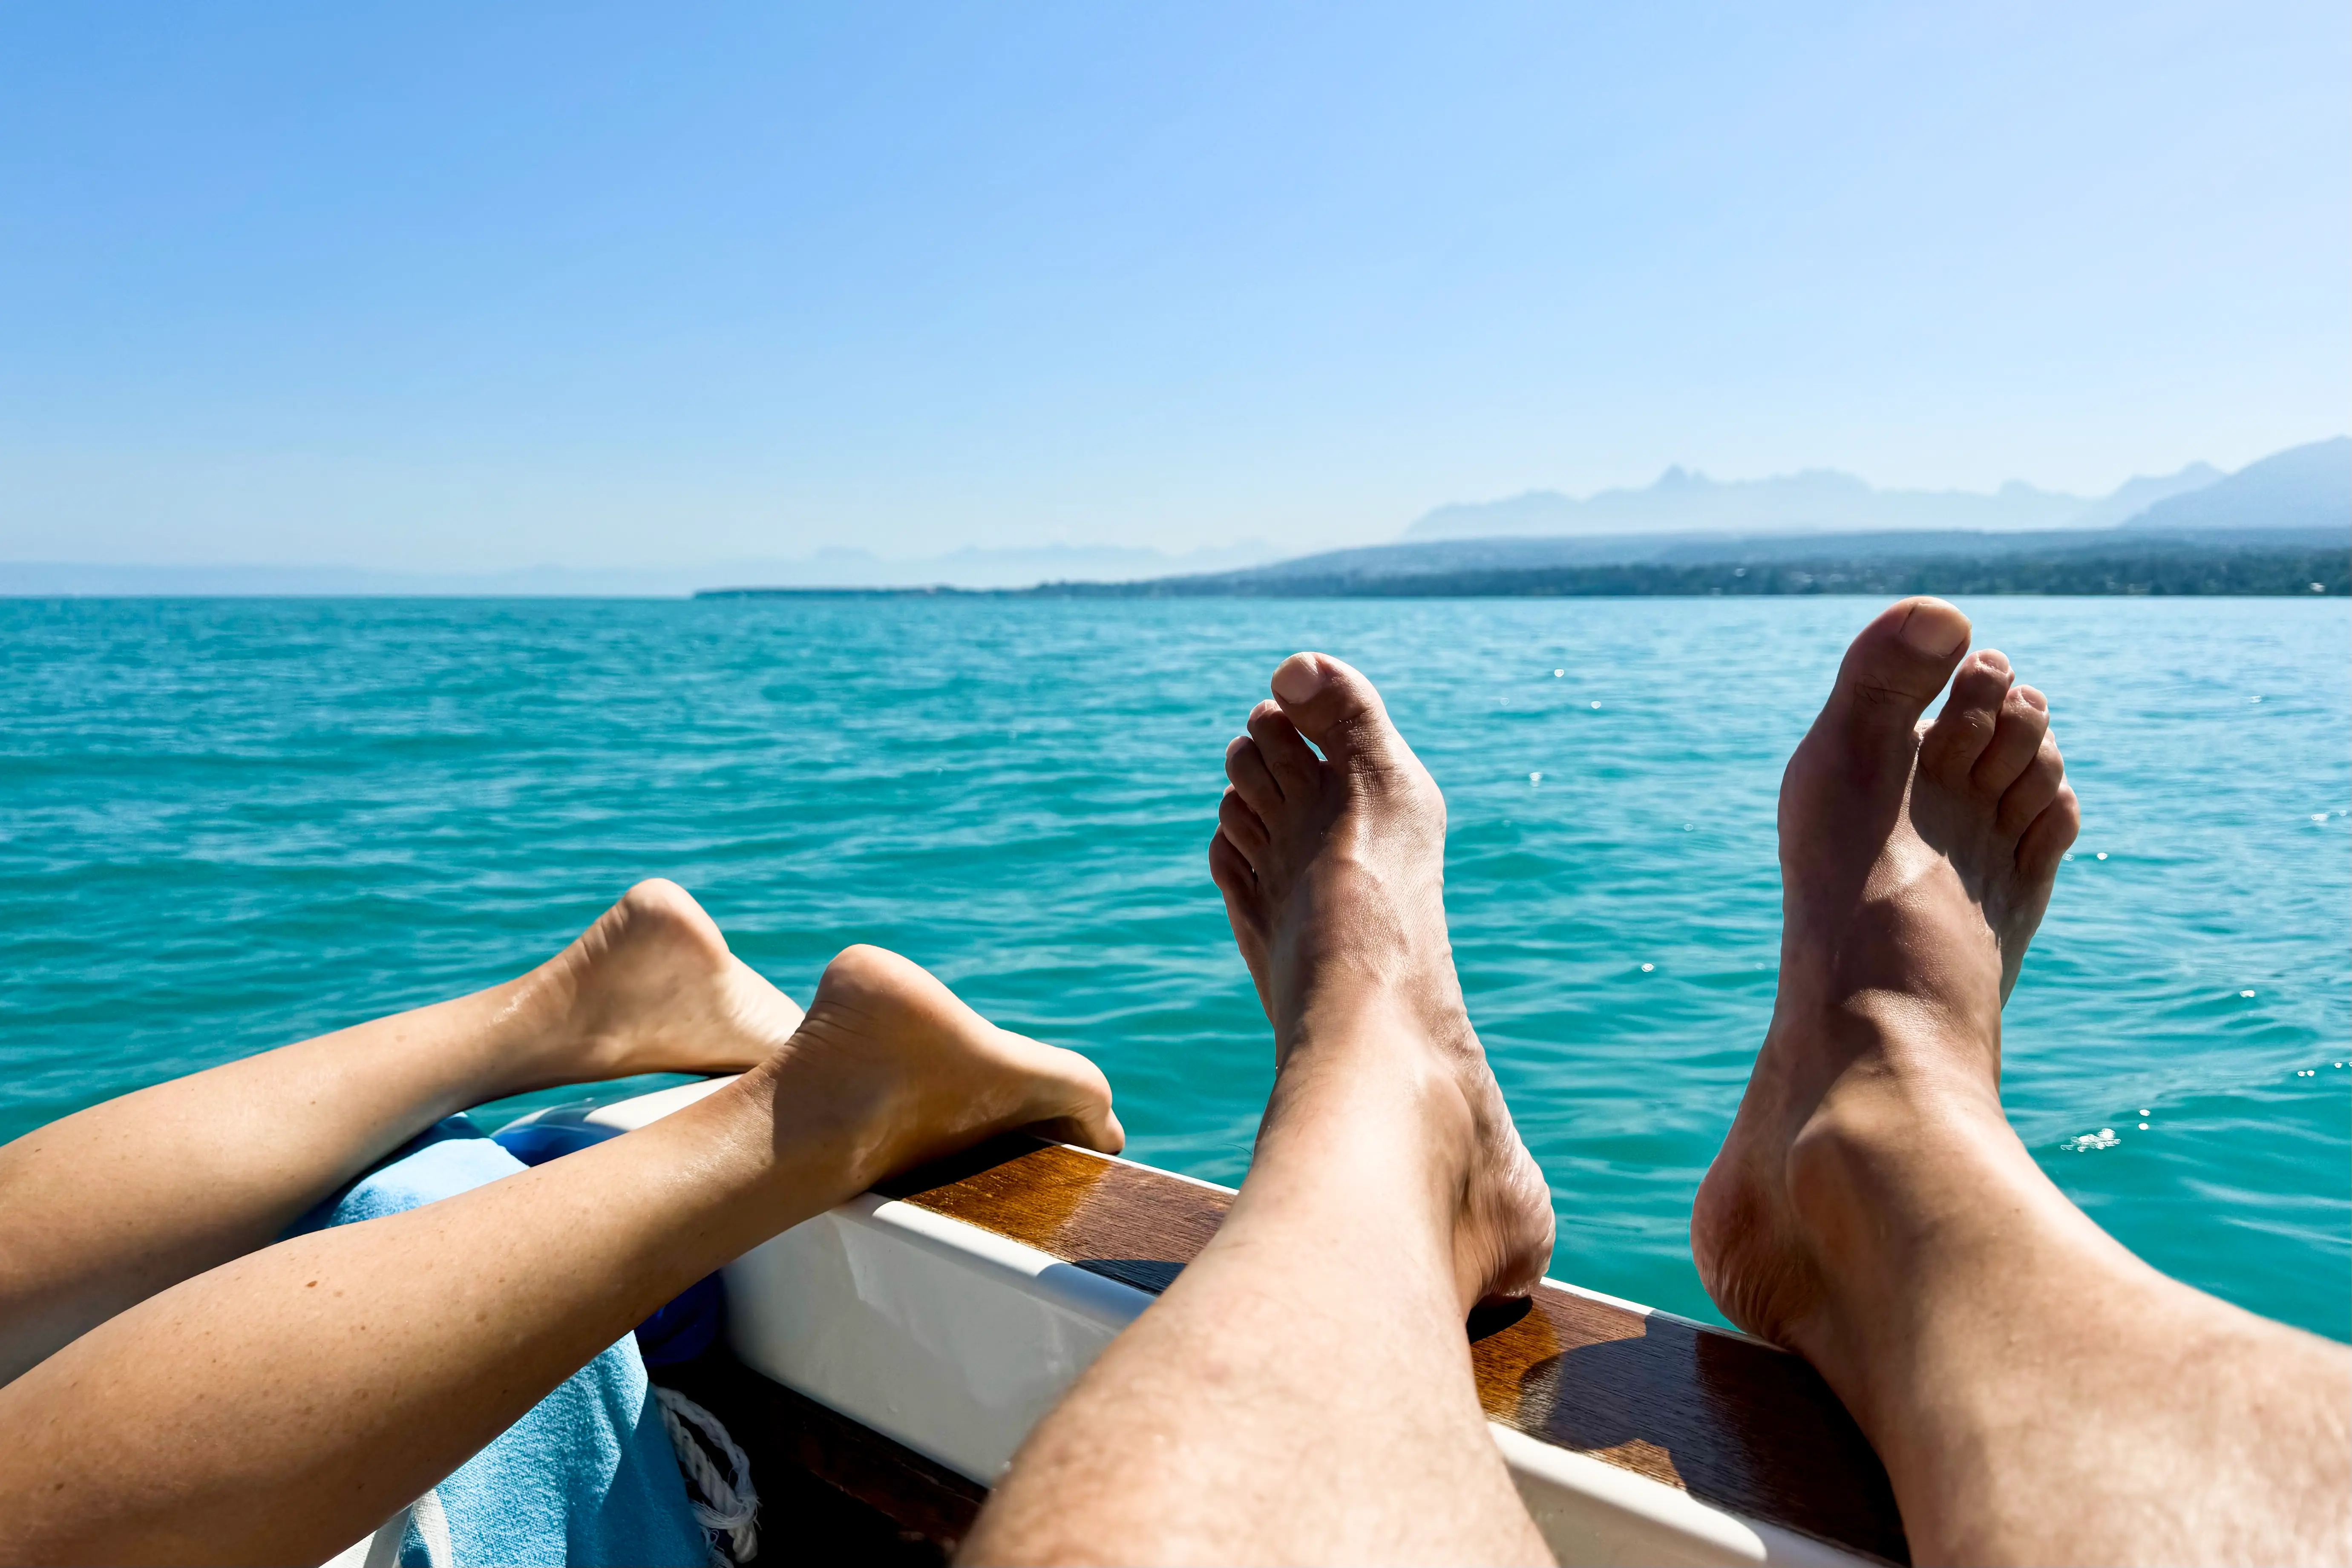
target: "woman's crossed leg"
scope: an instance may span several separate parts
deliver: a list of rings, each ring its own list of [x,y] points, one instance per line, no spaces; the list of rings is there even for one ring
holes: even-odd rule
[[[0,1148],[1,1365],[0,1560],[318,1561],[365,1533],[444,1477],[666,1300],[734,1257],[898,1170],[1019,1125],[1108,1151],[1122,1142],[1103,1077],[1083,1058],[992,1027],[917,965],[875,948],[850,948],[829,965],[806,1015],[729,953],[715,927],[679,889],[657,881],[638,886],[564,952],[509,984],[299,1044],[93,1107]],[[446,1115],[479,1101],[541,1087],[661,1070],[743,1073],[735,1082],[651,1126],[545,1165],[403,1214],[274,1242],[303,1211]]]

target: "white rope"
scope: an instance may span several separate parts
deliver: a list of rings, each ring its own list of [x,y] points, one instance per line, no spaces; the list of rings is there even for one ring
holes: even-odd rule
[[[726,1534],[731,1543],[730,1556],[736,1563],[750,1562],[758,1552],[757,1516],[760,1500],[751,1480],[750,1460],[714,1415],[670,1388],[656,1386],[654,1391],[667,1431],[683,1470],[702,1500],[688,1499],[698,1522],[709,1531]],[[697,1431],[727,1458],[732,1477],[722,1477],[697,1436]]]
[[[427,1490],[412,1504],[404,1508],[366,1541],[336,1559],[337,1563],[347,1560],[364,1546],[363,1568],[396,1568],[408,1527],[414,1521],[424,1547],[429,1568],[455,1568],[453,1547],[446,1511],[435,1489]]]
[[[409,1507],[404,1507],[367,1541],[362,1568],[398,1568],[399,1558],[413,1510]],[[347,1561],[350,1555],[348,1552],[327,1568],[336,1568],[336,1564]]]
[[[447,1518],[436,1488],[421,1495],[412,1506],[415,1524],[426,1554],[429,1568],[454,1568],[455,1560]]]

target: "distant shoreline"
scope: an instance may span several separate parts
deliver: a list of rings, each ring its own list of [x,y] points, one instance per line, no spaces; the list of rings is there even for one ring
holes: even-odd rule
[[[1101,599],[1239,598],[1741,597],[1903,595],[2300,598],[2352,596],[2352,548],[2125,548],[2099,552],[1804,558],[1792,560],[1622,563],[1385,574],[1264,572],[1118,583],[1055,583],[1024,589],[742,586],[698,590],[697,599],[957,597]]]
[[[315,580],[292,568],[259,582],[215,579],[228,569],[196,569],[177,581],[169,570],[0,565],[0,599],[36,603],[253,599],[319,601],[612,601],[754,598],[967,598],[988,599],[1721,597],[1948,595],[2352,597],[2352,532],[2305,528],[2148,534],[2127,531],[1743,537],[1677,535],[1606,538],[1504,538],[1350,549],[1234,571],[1120,580],[1059,580],[1018,586],[887,584],[694,584],[690,567],[668,569],[671,582],[655,584],[467,583]]]

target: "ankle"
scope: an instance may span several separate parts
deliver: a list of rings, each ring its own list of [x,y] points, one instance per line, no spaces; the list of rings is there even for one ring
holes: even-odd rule
[[[1276,1030],[1277,1073],[1287,1069],[1295,1059],[1343,1057],[1367,1064],[1355,1071],[1416,1071],[1478,1054],[1477,1041],[1455,989],[1430,994],[1427,989],[1396,985],[1381,973],[1367,972],[1350,975],[1345,984],[1323,983],[1304,1002],[1279,1014]]]
[[[1995,1095],[1969,1084],[1892,1071],[1843,1077],[1821,1100],[1788,1145],[1783,1169],[1789,1216],[1819,1284],[1818,1310],[1799,1331],[1800,1348],[1828,1372],[1827,1361],[1875,1353],[1872,1347],[1916,1336],[1945,1276],[2000,1246],[2048,1184],[2007,1124]]]
[[[1301,1029],[1283,1053],[1260,1130],[1253,1166],[1294,1160],[1311,1168],[1317,1161],[1355,1160],[1357,1152],[1452,1202],[1468,1178],[1475,1148],[1474,1125],[1457,1077],[1416,1027],[1391,1015],[1360,1016],[1347,1028]]]
[[[394,1047],[428,1053],[417,1065],[438,1085],[448,1113],[502,1098],[579,1080],[579,1074],[565,1071],[563,998],[551,992],[538,969],[517,979],[365,1027],[392,1029]]]
[[[822,1173],[817,1184],[835,1191],[827,1203],[862,1192],[909,1163],[905,1152],[908,1117],[889,1085],[823,1050],[797,1052],[788,1048],[744,1071],[725,1088],[697,1102],[724,1119],[726,1139],[748,1151],[763,1184],[794,1189],[810,1185],[813,1173]]]
[[[593,1028],[580,973],[568,950],[518,978],[478,995],[491,1010],[492,1025],[480,1035],[488,1055],[486,1068],[512,1082],[501,1090],[502,1094],[593,1079],[583,1062]]]
[[[1882,1068],[1843,1074],[1820,1098],[1789,1142],[1784,1173],[1791,1213],[1817,1248],[1874,1245],[1869,1238],[1885,1238],[1889,1223],[1911,1222],[1935,1208],[1935,1193],[1956,1183],[1982,1182],[2000,1165],[2003,1146],[2016,1144],[1995,1097],[1961,1085]]]

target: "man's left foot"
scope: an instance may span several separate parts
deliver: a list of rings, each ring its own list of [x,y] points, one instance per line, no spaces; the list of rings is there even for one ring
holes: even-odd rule
[[[1695,1260],[1712,1298],[1740,1327],[1822,1361],[1834,1306],[1829,1283],[1855,1276],[1854,1257],[1878,1258],[1886,1229],[1879,1184],[1851,1175],[1864,1130],[1907,1170],[1936,1158],[2024,1160],[1999,1105],[2000,1012],[2081,819],[2040,691],[2016,683],[2008,659],[1990,649],[1962,658],[1971,628],[1956,606],[1922,597],[1891,606],[1853,642],[1829,700],[1786,767],[1779,811],[1784,906],[1782,967],[1774,1016],[1734,1122],[1695,1200],[1691,1231]],[[1948,676],[1951,695],[1932,724],[1918,721]]]

